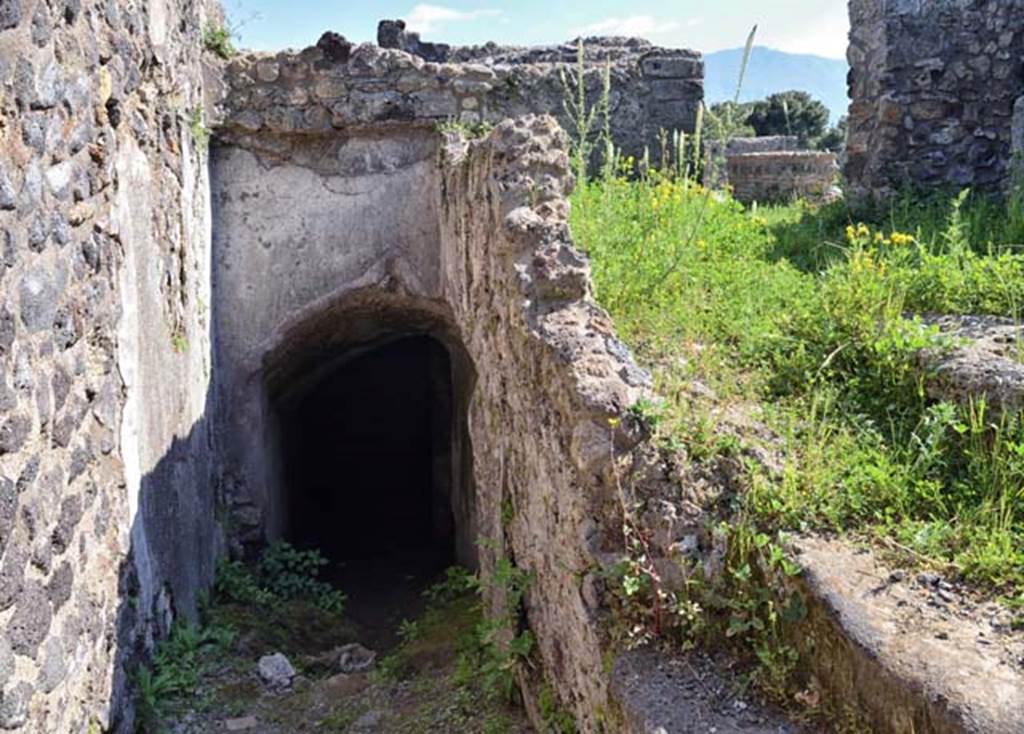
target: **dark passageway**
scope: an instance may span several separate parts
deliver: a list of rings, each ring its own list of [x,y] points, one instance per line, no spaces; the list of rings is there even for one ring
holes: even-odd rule
[[[339,360],[310,374],[278,406],[286,538],[297,547],[318,548],[332,563],[332,579],[349,597],[349,610],[356,622],[379,628],[380,633],[415,607],[422,588],[454,561],[454,523],[451,502],[452,480],[453,395],[450,358],[444,346],[428,336],[412,336],[350,350]]]

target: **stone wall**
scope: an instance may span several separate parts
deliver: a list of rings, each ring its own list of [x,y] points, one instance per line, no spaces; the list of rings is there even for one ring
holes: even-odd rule
[[[610,424],[644,391],[649,377],[636,367],[591,294],[587,260],[572,246],[567,223],[570,177],[567,139],[553,118],[530,116],[500,123],[488,138],[472,142],[436,131],[437,109],[462,109],[468,99],[483,107],[496,81],[488,67],[437,66],[405,53],[365,46],[335,57],[325,43],[301,53],[239,58],[229,66],[223,112],[212,157],[214,189],[218,423],[223,426],[227,497],[242,546],[282,532],[282,483],[275,469],[274,387],[389,333],[428,334],[442,343],[453,357],[458,427],[466,437],[455,449],[464,472],[452,495],[459,558],[489,576],[500,556],[535,574],[527,596],[525,622],[538,640],[539,679],[548,681],[585,731],[597,731],[599,717],[608,715],[608,676],[603,666],[602,598],[595,569],[619,557],[622,522],[613,459],[630,441]],[[524,681],[530,706],[535,702],[534,680]],[[496,591],[490,602],[500,609],[504,599]]]
[[[295,127],[302,116],[319,119],[326,130],[360,116],[368,123],[398,119],[497,124],[503,119],[542,112],[554,115],[567,130],[575,127],[565,111],[562,72],[572,72],[577,58],[577,45],[529,48],[480,47],[452,48],[416,43],[382,32],[380,41],[418,53],[365,45],[354,47],[335,34],[326,34],[318,46],[332,66],[313,66],[305,89],[289,74],[297,59],[290,55],[247,57],[256,67],[233,75],[236,82],[252,79],[253,87],[236,91],[232,98],[234,110],[247,111],[248,124],[279,128]],[[585,41],[587,105],[597,105],[601,96],[603,70],[608,63],[611,72],[610,115],[612,137],[625,153],[640,159],[646,146],[653,157],[660,155],[659,130],[693,132],[703,95],[703,63],[700,54],[691,51],[659,48],[639,39],[596,38]]]
[[[728,181],[737,200],[745,203],[790,201],[797,199],[821,200],[827,196],[835,184],[838,172],[835,153],[808,151],[783,151],[730,154],[727,158]]]
[[[502,123],[487,140],[465,147],[447,147],[443,184],[442,235],[445,290],[464,343],[476,366],[478,381],[468,415],[474,459],[478,533],[492,542],[481,547],[484,578],[502,555],[533,574],[526,600],[526,622],[538,641],[539,674],[523,680],[526,703],[537,724],[537,687],[545,680],[576,720],[580,732],[619,731],[610,711],[606,659],[615,652],[606,636],[607,614],[602,596],[601,571],[621,559],[623,522],[619,482],[625,482],[629,464],[615,465],[633,443],[621,428],[611,427],[646,389],[649,379],[617,338],[609,317],[592,299],[588,263],[572,244],[567,225],[568,163],[566,138],[551,117],[530,117]]]
[[[856,200],[884,199],[905,183],[930,187],[996,189],[1005,184],[1011,160],[1011,134],[1014,105],[1024,92],[1024,2],[1017,0],[850,0],[851,33],[849,50],[851,103],[845,172],[849,194]]]
[[[210,581],[217,537],[213,522],[208,436],[203,425],[209,374],[209,240],[204,154],[193,138],[191,121],[202,107],[200,56],[204,4],[182,0],[130,2],[7,0],[0,2],[0,390],[0,730],[77,734],[94,725],[126,728],[126,666],[175,615],[194,611],[195,593]]]
[[[727,160],[730,156],[751,153],[794,151],[802,149],[798,136],[758,136],[754,137],[738,137],[729,139],[724,146],[720,140],[705,140],[705,164],[704,181],[706,186],[717,188],[728,183],[728,173]]]

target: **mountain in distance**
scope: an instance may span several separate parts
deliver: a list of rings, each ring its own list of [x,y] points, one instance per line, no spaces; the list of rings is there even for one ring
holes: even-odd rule
[[[833,123],[848,112],[847,79],[848,65],[846,61],[811,55],[792,54],[763,47],[754,46],[741,93],[741,101],[754,101],[766,98],[770,94],[792,90],[805,91],[828,106]],[[738,48],[706,54],[705,100],[708,105],[733,100],[744,49]]]

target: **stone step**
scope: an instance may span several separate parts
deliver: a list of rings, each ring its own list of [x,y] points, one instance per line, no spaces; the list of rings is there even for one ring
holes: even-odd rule
[[[643,648],[624,653],[616,661],[612,673],[611,696],[618,705],[625,720],[627,734],[796,734],[803,730],[780,713],[759,704],[750,697],[741,693],[735,676],[721,670],[712,659],[700,653],[673,656],[652,648]]]

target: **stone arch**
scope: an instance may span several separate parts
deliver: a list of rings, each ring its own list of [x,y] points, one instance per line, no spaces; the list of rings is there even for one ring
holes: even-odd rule
[[[224,445],[220,453],[230,539],[236,550],[254,549],[287,531],[274,431],[282,395],[342,366],[351,358],[415,335],[443,344],[451,362],[453,404],[464,443],[453,442],[453,469],[461,480],[451,494],[457,560],[479,568],[486,604],[496,615],[511,615],[537,639],[537,658],[561,701],[571,704],[583,731],[595,730],[599,713],[608,705],[608,681],[602,656],[600,567],[621,548],[620,461],[638,438],[622,421],[623,412],[651,385],[591,296],[587,259],[574,248],[568,226],[569,159],[564,135],[553,118],[531,116],[503,122],[485,139],[471,142],[412,120],[349,127],[335,136],[301,127],[287,134],[224,127],[212,152],[217,403],[216,418]],[[493,577],[501,562],[532,572],[529,592],[515,610]]]
[[[434,301],[376,287],[349,293],[285,330],[280,341],[264,355],[260,384],[266,419],[262,436],[268,492],[263,521],[267,535],[350,554],[356,552],[373,553],[373,548],[356,549],[345,534],[370,539],[354,525],[366,521],[381,542],[410,529],[411,512],[402,512],[407,501],[419,512],[429,511],[429,532],[441,560],[449,559],[471,567],[475,565],[474,479],[467,421],[468,407],[476,380],[474,365],[445,306]],[[306,438],[290,435],[305,421],[317,428],[316,415],[334,410],[351,412],[366,430],[343,421],[331,429],[337,433],[316,442],[321,449],[335,439],[339,473],[347,472],[341,464],[343,456],[359,477],[339,476],[338,496],[311,503],[309,481],[297,475],[308,471],[307,462],[316,459],[309,447],[295,445]],[[339,524],[336,537],[303,538],[317,509],[328,512],[315,520]],[[361,487],[374,460],[383,461],[377,470],[392,481]],[[360,510],[383,509],[392,502],[390,534],[387,516],[360,517]],[[404,478],[410,484],[408,496],[394,484]],[[407,445],[413,440],[428,440],[431,445],[419,447]],[[358,449],[341,445],[346,437],[361,445]],[[423,417],[430,425],[409,426]],[[289,460],[303,465],[289,468]]]

